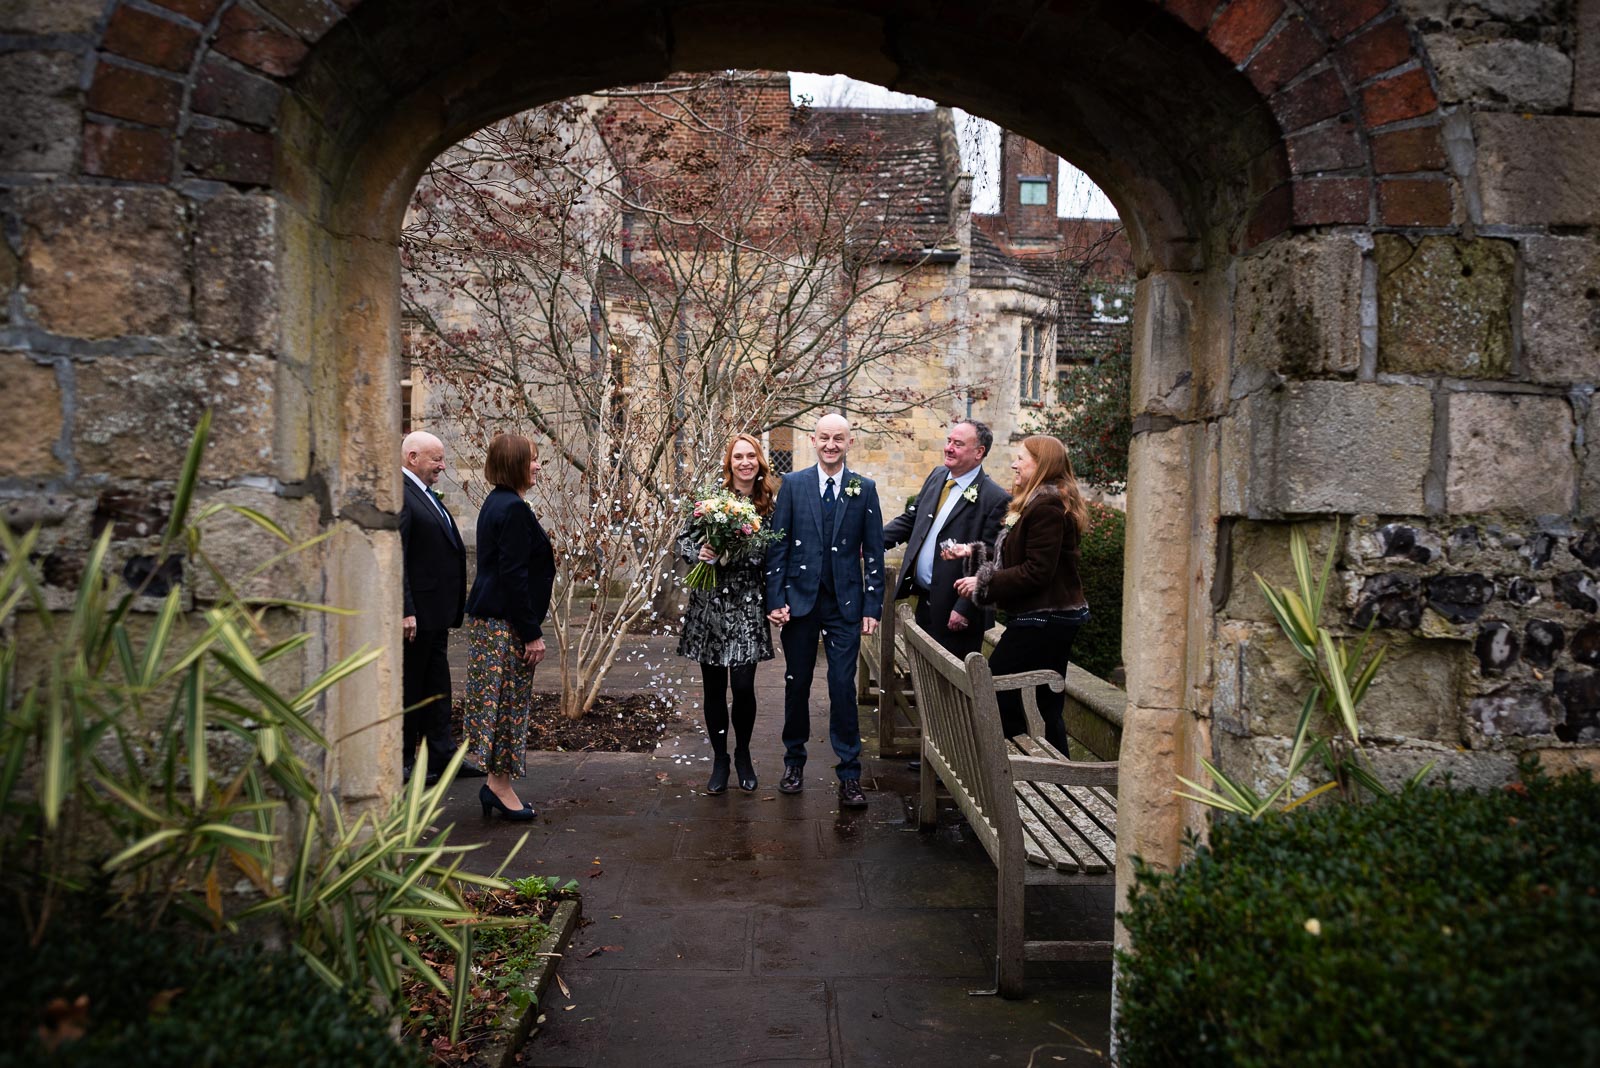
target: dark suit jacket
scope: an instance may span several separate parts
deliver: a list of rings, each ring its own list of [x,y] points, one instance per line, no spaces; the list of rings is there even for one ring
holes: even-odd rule
[[[453,519],[441,516],[425,491],[403,473],[404,494],[400,517],[404,564],[403,598],[405,616],[416,616],[418,630],[443,630],[461,626],[466,589],[464,544]]]
[[[769,611],[788,605],[792,616],[805,616],[814,609],[824,569],[829,567],[839,610],[847,622],[858,623],[863,615],[881,619],[884,580],[881,510],[873,480],[843,468],[832,531],[823,532],[818,470],[813,466],[785,476],[768,526],[784,534],[767,549],[767,606]],[[849,492],[854,481],[859,492]]]
[[[885,547],[906,543],[906,551],[895,595],[898,600],[911,596],[917,555],[922,549],[936,515],[938,499],[948,473],[942,464],[931,472],[911,507],[884,527]],[[940,541],[951,539],[964,543],[980,542],[993,547],[1011,496],[981,470],[969,488],[978,490],[976,503],[963,498],[955,504],[937,536]],[[976,606],[969,599],[956,597],[954,582],[964,575],[967,560],[941,560],[936,554],[933,564],[930,603],[932,618],[941,629],[953,610],[986,629],[992,622],[993,609]]]
[[[477,522],[477,574],[467,604],[467,614],[482,618],[506,620],[525,643],[542,637],[542,624],[548,612],[555,575],[553,547],[529,505],[517,494],[497,486],[483,503]]]

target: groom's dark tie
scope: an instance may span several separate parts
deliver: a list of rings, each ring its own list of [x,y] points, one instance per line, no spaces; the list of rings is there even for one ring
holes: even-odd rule
[[[828,477],[822,498],[823,534],[824,548],[831,543],[834,529],[834,517],[836,506],[834,477]],[[822,570],[820,583],[822,590],[832,592],[834,585],[831,560],[825,551],[822,555]]]

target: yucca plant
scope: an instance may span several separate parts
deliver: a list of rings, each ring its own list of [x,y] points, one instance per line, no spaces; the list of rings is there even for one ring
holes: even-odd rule
[[[1362,747],[1358,709],[1387,653],[1378,648],[1369,655],[1370,624],[1352,646],[1321,625],[1322,613],[1338,542],[1339,525],[1336,519],[1333,542],[1319,570],[1314,569],[1305,532],[1299,525],[1290,529],[1290,549],[1296,587],[1273,587],[1258,574],[1254,576],[1283,634],[1311,672],[1313,685],[1303,702],[1296,725],[1288,765],[1281,782],[1263,795],[1203,757],[1201,763],[1216,787],[1211,788],[1179,775],[1179,779],[1191,792],[1177,791],[1179,796],[1254,820],[1277,808],[1286,812],[1336,788],[1348,799],[1355,799],[1357,786],[1383,796],[1389,792],[1368,766]],[[1314,758],[1320,758],[1332,778],[1297,798],[1293,796],[1293,784]],[[1319,719],[1336,723],[1339,731],[1328,739],[1313,730]],[[1431,761],[1411,781],[1419,784],[1432,769]]]
[[[313,762],[330,747],[312,720],[326,690],[369,665],[379,653],[359,650],[291,690],[272,681],[273,665],[305,647],[310,635],[271,638],[272,613],[344,613],[332,606],[239,595],[250,579],[321,540],[298,543],[266,514],[233,504],[213,505],[190,516],[210,425],[209,413],[195,430],[154,567],[177,557],[209,572],[220,594],[202,613],[185,614],[181,586],[153,605],[140,586],[114,590],[104,576],[112,532],[103,532],[90,551],[71,611],[51,612],[33,561],[39,531],[18,534],[0,522],[0,634],[0,865],[18,914],[36,944],[69,897],[95,883],[108,892],[112,920],[155,928],[176,913],[214,931],[251,933],[270,921],[274,939],[293,944],[317,974],[336,987],[398,1007],[401,967],[415,968],[446,995],[451,989],[399,934],[400,920],[422,923],[458,950],[457,975],[470,973],[470,940],[451,933],[474,918],[460,891],[464,882],[503,887],[502,880],[461,871],[461,855],[475,847],[448,845],[449,828],[431,837],[451,775],[429,791],[418,776],[385,812],[365,814],[350,824],[322,787],[323,769]],[[284,548],[243,577],[221,574],[204,551],[203,525],[225,509],[269,532]],[[223,892],[241,876],[255,888],[253,899]]]

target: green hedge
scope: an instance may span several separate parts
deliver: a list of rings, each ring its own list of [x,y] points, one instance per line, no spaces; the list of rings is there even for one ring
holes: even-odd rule
[[[1114,670],[1122,665],[1121,644],[1125,516],[1121,511],[1091,502],[1089,529],[1080,542],[1080,574],[1091,615],[1090,622],[1081,629],[1074,642],[1072,661],[1090,673],[1109,681]]]
[[[1123,1068],[1155,1066],[1476,1066],[1600,1064],[1600,786],[1585,775],[1550,781],[1525,765],[1526,784],[1487,794],[1427,788],[1361,805],[1333,805],[1254,823],[1222,819],[1192,861],[1170,876],[1140,870],[1125,919],[1135,953],[1119,956],[1121,1004],[1117,1027]]]
[[[397,1068],[426,1064],[420,1050],[399,1045],[389,1034],[386,1021],[354,1005],[315,976],[294,956],[255,949],[203,949],[170,934],[150,934],[116,922],[75,929],[57,921],[43,946],[29,947],[13,928],[0,937],[0,1003],[8,1008],[0,1039],[0,1065],[115,1065],[119,1068],[226,1066],[269,1068],[327,1064],[350,1068]],[[83,1038],[61,1043],[52,1055],[37,1035],[48,1005],[59,997],[69,1004],[87,996]]]

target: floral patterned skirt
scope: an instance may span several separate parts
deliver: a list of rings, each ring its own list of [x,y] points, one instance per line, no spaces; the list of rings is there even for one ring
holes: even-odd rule
[[[534,669],[519,658],[525,644],[506,620],[468,616],[465,623],[469,649],[463,722],[468,750],[486,772],[520,778],[523,774],[530,718]]]

